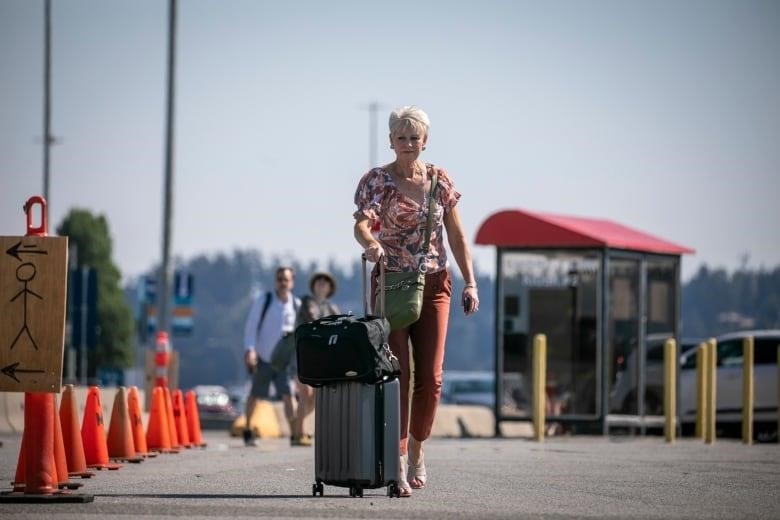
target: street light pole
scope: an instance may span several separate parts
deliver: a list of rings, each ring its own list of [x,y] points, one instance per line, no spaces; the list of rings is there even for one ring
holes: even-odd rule
[[[374,101],[368,104],[369,118],[369,168],[374,168],[377,164],[377,147],[378,143],[377,120],[377,112],[382,107],[378,102]]]
[[[167,104],[166,127],[165,168],[163,220],[162,260],[160,269],[158,293],[158,331],[167,332],[169,327],[168,306],[170,288],[169,274],[173,193],[173,161],[174,139],[174,97],[175,75],[175,47],[176,25],[176,0],[169,0],[169,24],[167,74]]]
[[[51,135],[50,126],[50,79],[51,57],[51,0],[44,0],[44,78],[43,151],[43,196],[51,210],[50,189],[49,158],[50,146],[53,140]]]
[[[369,104],[369,126],[370,124],[369,133],[370,139],[369,148],[370,146],[369,155],[369,162],[370,160],[369,168],[372,168],[376,166],[377,144],[377,112],[379,107],[377,102],[373,102]]]

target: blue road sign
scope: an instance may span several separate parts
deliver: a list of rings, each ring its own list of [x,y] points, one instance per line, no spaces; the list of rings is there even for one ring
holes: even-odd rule
[[[70,301],[71,345],[77,348],[82,345],[82,338],[84,338],[87,349],[95,349],[97,345],[97,307],[98,295],[97,272],[94,268],[84,268],[70,270]]]

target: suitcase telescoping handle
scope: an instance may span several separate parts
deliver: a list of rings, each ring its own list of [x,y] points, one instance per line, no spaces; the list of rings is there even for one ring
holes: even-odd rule
[[[384,258],[381,256],[378,262],[379,268],[379,276],[378,285],[380,289],[379,307],[378,311],[380,317],[385,317],[385,271]],[[370,306],[369,301],[369,291],[370,283],[368,283],[369,275],[367,268],[367,260],[365,254],[360,255],[362,259],[363,275],[362,279],[363,285],[363,290],[364,316],[370,315],[368,311]]]

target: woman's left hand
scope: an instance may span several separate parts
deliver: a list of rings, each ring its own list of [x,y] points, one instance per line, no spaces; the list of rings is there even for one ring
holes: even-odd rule
[[[464,287],[462,295],[462,303],[465,315],[467,316],[472,314],[478,311],[479,305],[479,300],[477,291],[477,287]]]

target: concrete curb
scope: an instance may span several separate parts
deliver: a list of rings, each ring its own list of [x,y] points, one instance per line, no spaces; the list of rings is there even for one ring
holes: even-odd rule
[[[24,429],[24,393],[18,392],[0,392],[0,433],[21,433]],[[100,394],[103,411],[104,423],[108,429],[115,396],[117,392],[117,387],[100,387]],[[87,387],[74,387],[74,396],[76,400],[78,415],[83,418],[86,404]],[[144,390],[139,388],[139,402],[144,403]],[[57,393],[56,405],[58,410],[62,397]],[[145,425],[148,420],[148,412],[142,412]]]

